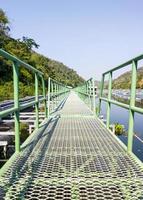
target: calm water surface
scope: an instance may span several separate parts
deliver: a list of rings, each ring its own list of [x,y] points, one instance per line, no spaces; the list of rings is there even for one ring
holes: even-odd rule
[[[119,123],[124,125],[126,130],[128,130],[128,125],[129,111],[125,109],[115,105],[111,105],[111,119],[110,123]],[[135,114],[135,124],[134,129],[135,135],[137,135],[142,141],[143,139],[143,115],[136,113]],[[143,140],[142,142],[134,136],[133,143],[133,151],[139,158],[139,159],[143,161]],[[106,117],[106,103],[102,101],[101,112],[103,115],[105,119]],[[127,136],[121,135],[123,136],[119,136],[120,140],[122,140],[126,145],[127,143]]]

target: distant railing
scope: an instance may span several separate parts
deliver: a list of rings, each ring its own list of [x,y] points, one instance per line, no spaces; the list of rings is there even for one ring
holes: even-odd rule
[[[53,79],[52,80],[49,76],[48,81],[48,114],[49,116],[51,112],[52,113],[58,106],[61,101],[65,98],[65,94],[67,94],[70,90],[71,89],[67,86],[66,86],[63,84]]]
[[[15,57],[1,49],[0,50],[0,56],[4,57],[12,62],[13,71],[13,75],[14,95],[14,105],[10,108],[4,110],[0,112],[0,118],[2,118],[9,115],[10,114],[14,113],[15,135],[15,150],[16,152],[20,152],[20,116],[19,118],[20,111],[26,108],[33,106],[35,106],[35,116],[36,114],[35,123],[35,128],[38,129],[39,127],[39,103],[42,102],[44,103],[45,117],[47,119],[50,115],[50,101],[53,101],[56,97],[57,101],[56,102],[60,102],[58,101],[63,99],[59,97],[65,95],[69,90],[70,89],[66,86],[54,80],[49,78],[48,83],[48,96],[47,94],[45,85],[44,74],[40,71],[28,64]],[[19,94],[19,79],[20,67],[22,67],[26,68],[32,72],[30,73],[34,73],[35,77],[35,93],[34,100],[27,102],[23,104],[20,103]],[[39,88],[38,90],[39,85],[39,81],[41,78],[43,94],[39,99]],[[55,107],[57,105],[55,102]],[[55,108],[53,106],[52,110]]]
[[[143,114],[143,109],[136,106],[135,107],[136,97],[136,90],[137,72],[137,62],[143,59],[143,55],[141,55],[139,56],[134,58],[106,72],[102,74],[102,78],[101,82],[99,100],[99,109],[98,115],[100,114],[101,110],[101,101],[103,101],[107,102],[107,109],[106,118],[107,116],[106,123],[106,127],[109,128],[110,124],[111,106],[111,104],[113,104],[129,110],[129,118],[128,133],[128,137],[127,148],[128,152],[132,152],[133,141],[134,127],[134,113],[136,112],[142,114]],[[112,78],[113,72],[114,72],[129,65],[132,65],[131,69],[132,73],[131,78],[131,88],[130,97],[130,101],[129,105],[112,99]],[[108,96],[107,98],[103,97],[103,93],[104,85],[105,75],[107,75],[109,76],[108,89]]]
[[[86,81],[82,84],[79,86],[75,88],[75,90],[83,101],[86,103],[93,112],[95,115],[96,113],[96,106],[95,95],[96,97],[95,90],[95,82],[93,78],[90,78],[90,79]]]

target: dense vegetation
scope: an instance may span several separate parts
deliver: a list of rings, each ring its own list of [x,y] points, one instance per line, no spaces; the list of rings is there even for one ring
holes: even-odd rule
[[[119,88],[124,89],[129,89],[131,86],[131,71],[129,71],[125,73],[120,76],[113,81],[113,88],[116,89],[121,89]],[[143,67],[142,67],[138,69],[137,72],[137,88],[143,89]]]
[[[35,67],[43,72],[46,80],[50,75],[50,77],[67,85],[74,87],[83,82],[84,80],[72,69],[66,66],[62,63],[51,59],[37,53],[33,50],[33,48],[37,48],[40,46],[31,38],[25,37],[24,35],[22,39],[15,39],[10,36],[9,20],[4,11],[0,9],[0,47],[13,55]],[[11,62],[4,59],[4,58],[0,57],[0,90],[1,100],[5,98],[12,98],[13,94],[12,95],[13,86],[11,80],[12,82],[12,71]],[[33,83],[34,79],[33,75],[27,70],[21,67],[20,72],[20,95],[23,96],[32,95],[34,91]]]

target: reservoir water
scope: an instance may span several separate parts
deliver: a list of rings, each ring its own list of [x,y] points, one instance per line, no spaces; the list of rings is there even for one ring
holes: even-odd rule
[[[136,113],[135,114],[135,119],[134,132],[133,147],[133,151],[136,156],[142,161],[143,161],[143,115]],[[126,132],[128,129],[128,125],[129,111],[125,109],[115,105],[111,105],[111,113],[110,124],[119,123],[124,125]],[[106,120],[106,103],[104,102],[102,102],[101,109],[101,113],[104,117]],[[125,135],[120,135],[122,136],[118,136],[121,141],[125,144],[127,144],[127,136]]]

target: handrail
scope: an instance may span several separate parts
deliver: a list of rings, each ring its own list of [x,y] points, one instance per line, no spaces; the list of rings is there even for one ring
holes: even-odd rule
[[[35,122],[35,128],[38,129],[40,120],[39,119],[39,103],[42,102],[44,103],[45,114],[45,118],[49,118],[51,113],[56,107],[58,105],[59,101],[63,100],[63,99],[69,90],[68,86],[65,86],[65,85],[58,82],[58,81],[54,80],[49,77],[48,84],[48,95],[47,95],[45,83],[44,75],[43,73],[32,66],[24,62],[12,55],[1,49],[0,50],[0,56],[4,57],[12,62],[13,74],[14,95],[14,106],[10,108],[0,111],[0,117],[2,118],[9,115],[9,114],[14,113],[15,134],[15,152],[20,152],[20,111],[26,108],[33,106],[35,106],[35,113],[36,117]],[[25,68],[30,70],[35,76],[35,94],[34,99],[33,97],[31,101],[21,104],[20,105],[19,90],[19,75],[20,71],[19,68],[21,67],[25,67]],[[43,93],[41,98],[39,98],[39,79],[41,80]],[[50,101],[54,102],[54,104],[50,110]]]
[[[75,88],[82,87],[83,86],[93,80],[92,79],[91,77],[90,79],[86,80],[82,83]]]
[[[95,94],[95,82],[93,78],[91,78],[89,79],[74,89],[75,91],[83,101],[85,101],[89,107],[93,112],[95,115],[96,113],[96,109]]]
[[[35,72],[39,74],[43,75],[43,73],[30,65],[24,62],[12,55],[1,49],[0,50],[0,56],[2,56],[7,59],[13,61],[11,62],[15,62],[24,67],[32,71],[33,72]]]
[[[132,64],[133,61],[138,61],[143,59],[143,54],[142,54],[138,56],[133,58],[122,64],[120,64],[120,65],[113,68],[103,73],[103,75],[105,75],[112,71],[112,72],[125,67],[128,65]]]
[[[115,104],[116,105],[124,108],[129,110],[129,117],[128,134],[127,151],[130,152],[132,152],[133,141],[134,127],[134,113],[136,112],[142,114],[143,114],[143,109],[138,107],[135,105],[136,99],[136,89],[137,71],[137,67],[138,61],[142,60],[143,59],[143,55],[142,55],[135,57],[124,63],[103,73],[100,87],[99,104],[99,109],[98,115],[100,114],[101,110],[101,103],[102,101],[106,101],[107,105],[107,113],[106,127],[109,128],[110,124],[110,120],[111,104]],[[131,80],[131,86],[130,91],[131,89],[130,97],[130,101],[129,105],[118,101],[116,100],[111,99],[112,89],[112,78],[113,72],[114,72],[129,65],[132,64],[132,66],[131,73],[132,71]],[[109,76],[108,93],[108,97],[103,97],[103,93],[104,85],[105,75],[107,75]]]
[[[66,94],[68,94],[69,90],[70,91],[69,87],[64,85],[65,84],[60,83],[57,81],[49,77],[48,82],[48,115],[53,112],[54,112],[54,110],[58,107],[59,103],[60,102],[64,99]],[[50,104],[51,101],[51,106]]]
[[[69,87],[60,82],[52,78],[49,79],[51,80],[57,84],[65,87],[66,86],[67,87]]]

